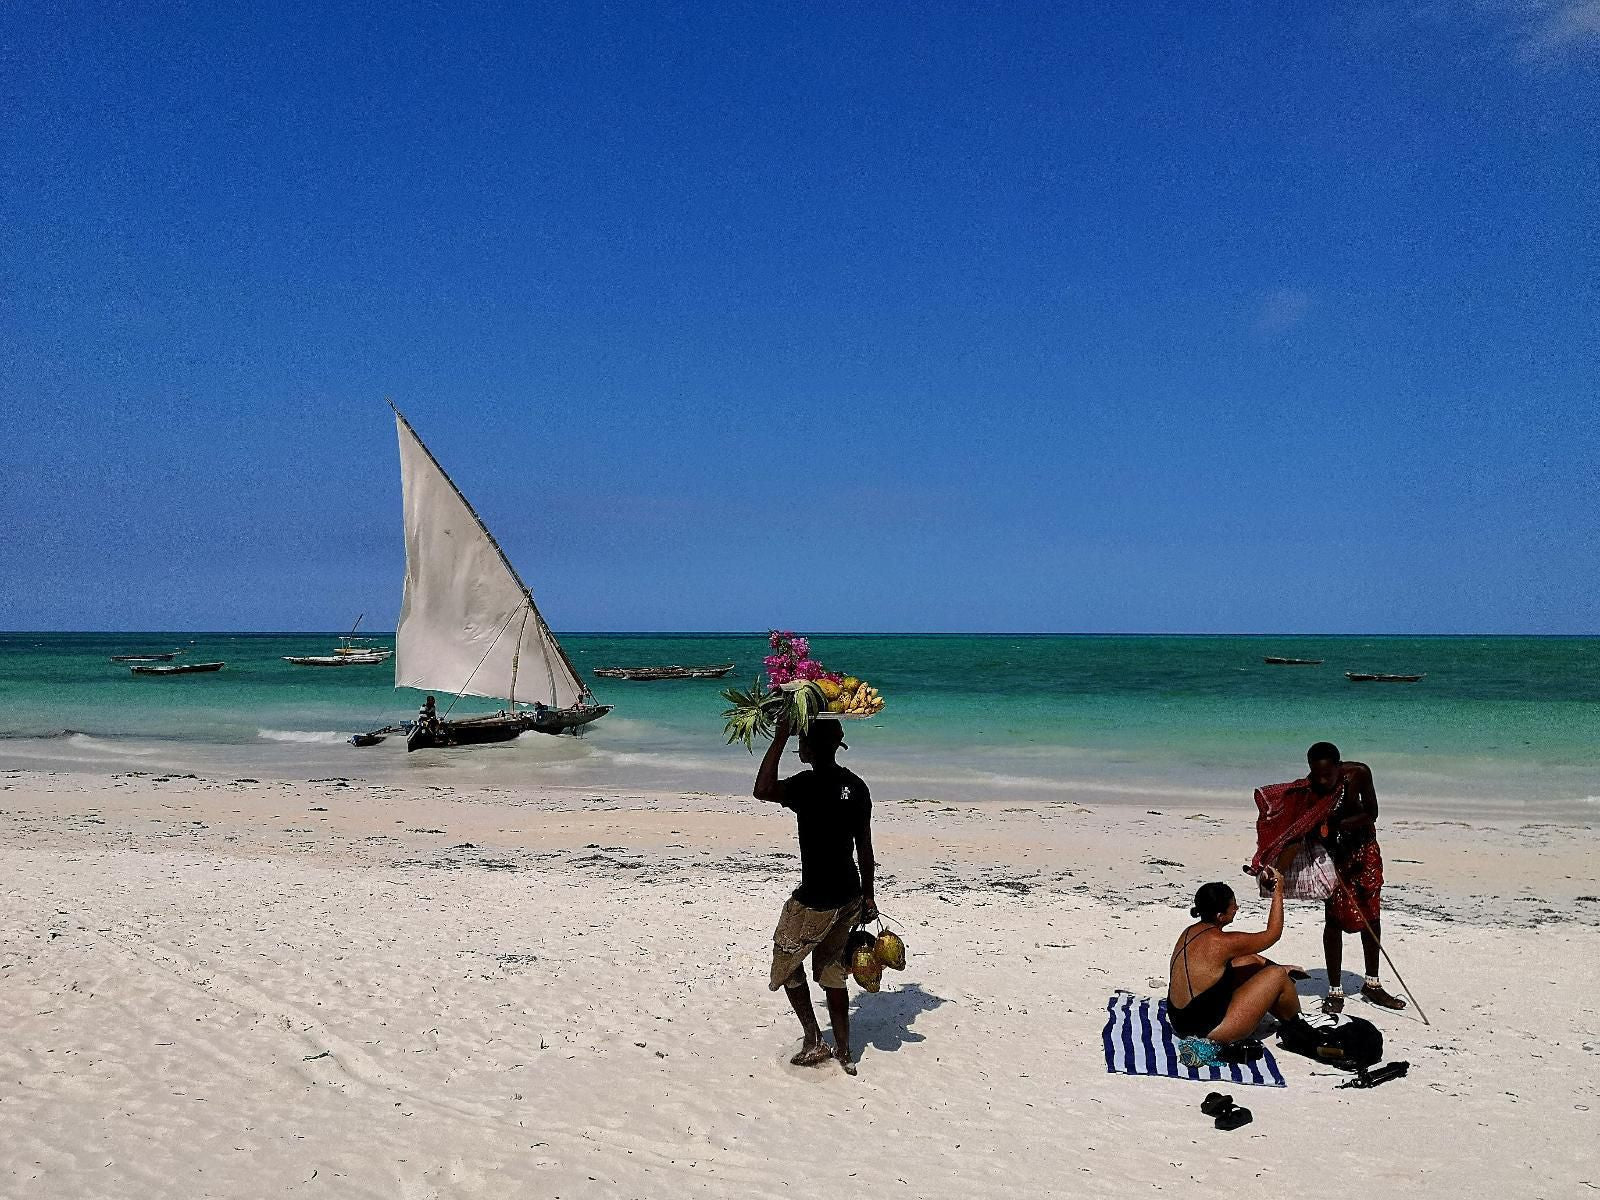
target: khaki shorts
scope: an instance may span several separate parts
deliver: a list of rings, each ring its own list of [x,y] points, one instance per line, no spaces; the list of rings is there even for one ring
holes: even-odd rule
[[[773,956],[769,984],[770,990],[804,985],[804,976],[801,969],[807,955],[811,954],[813,978],[824,988],[844,988],[849,976],[844,958],[846,946],[861,910],[861,900],[857,898],[838,908],[826,910],[813,910],[791,897],[785,904],[773,936]]]

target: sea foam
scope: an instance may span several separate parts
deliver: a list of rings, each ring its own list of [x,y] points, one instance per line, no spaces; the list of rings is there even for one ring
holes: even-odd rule
[[[340,744],[350,735],[336,731],[314,731],[258,729],[257,736],[263,740],[279,742],[318,744]]]

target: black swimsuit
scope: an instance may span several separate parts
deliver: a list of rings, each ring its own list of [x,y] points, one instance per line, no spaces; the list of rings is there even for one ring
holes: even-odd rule
[[[1184,942],[1180,948],[1183,953],[1185,978],[1191,989],[1191,1000],[1181,1008],[1168,1004],[1169,1020],[1175,1032],[1184,1037],[1205,1037],[1222,1022],[1226,1015],[1238,985],[1231,960],[1225,967],[1219,979],[1198,995],[1194,994],[1187,965],[1187,946],[1207,932],[1203,931]]]

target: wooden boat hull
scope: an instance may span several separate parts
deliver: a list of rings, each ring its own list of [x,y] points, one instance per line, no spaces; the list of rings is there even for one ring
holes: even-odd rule
[[[1409,675],[1379,674],[1346,672],[1346,679],[1352,682],[1409,683],[1418,682],[1425,678],[1425,674]]]
[[[519,714],[493,714],[487,716],[468,718],[458,721],[442,720],[432,727],[428,727],[419,722],[412,724],[407,735],[407,752],[412,752],[420,749],[485,744],[513,740],[526,730],[527,726]]]
[[[735,668],[733,663],[699,666],[682,666],[676,665],[641,667],[614,667],[594,669],[593,673],[596,677],[634,681],[654,681],[672,679],[711,679],[724,677]]]
[[[213,662],[155,666],[132,666],[131,671],[136,674],[157,675],[172,675],[198,673],[209,673],[219,671],[225,666],[225,662]]]
[[[293,665],[325,667],[342,667],[380,664],[387,661],[388,656],[373,655],[364,657],[351,655],[319,656],[282,656],[284,661]]]
[[[603,717],[613,709],[614,705],[579,705],[566,709],[546,709],[541,718],[535,718],[532,713],[524,712],[520,715],[527,729],[537,732],[556,735],[576,730]]]
[[[1325,660],[1316,660],[1268,656],[1263,656],[1263,663],[1270,665],[1303,666],[1322,666]]]
[[[372,732],[368,733],[359,733],[351,736],[348,740],[354,747],[368,747],[377,745],[383,742],[387,735],[379,732]]]

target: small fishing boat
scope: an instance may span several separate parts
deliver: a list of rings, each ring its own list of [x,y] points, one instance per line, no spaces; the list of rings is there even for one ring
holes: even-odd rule
[[[209,673],[221,670],[226,664],[221,661],[216,662],[158,665],[135,665],[130,669],[135,674],[158,675],[172,675],[198,673]]]
[[[1417,682],[1425,678],[1425,674],[1391,674],[1346,672],[1346,679],[1352,682],[1409,683]]]
[[[356,636],[356,631],[364,617],[364,613],[358,616],[349,633],[340,637],[339,644],[330,654],[282,656],[284,661],[294,665],[324,667],[331,666],[372,665],[387,661],[395,652],[391,649],[373,644],[372,639]]]
[[[392,657],[395,652],[391,649],[365,644],[342,644],[333,650],[334,656],[364,659],[375,656],[377,661],[385,661]],[[360,642],[365,643],[367,639],[360,639]]]
[[[636,681],[651,681],[671,679],[713,679],[723,677],[734,669],[734,663],[693,666],[604,667],[593,669],[595,677]]]
[[[1322,666],[1325,660],[1317,659],[1307,659],[1287,657],[1263,656],[1263,663],[1270,665],[1305,666]]]
[[[282,656],[284,661],[294,665],[328,667],[341,667],[380,664],[388,660],[392,652],[373,651],[363,654],[343,654],[303,656]]]
[[[391,657],[395,651],[374,644],[373,639],[366,637],[357,637],[356,631],[364,617],[364,612],[357,617],[350,632],[339,639],[340,643],[332,652],[336,655],[346,657],[362,657],[379,653],[384,660]]]
[[[169,662],[184,651],[178,649],[170,652],[147,654],[130,654],[110,656],[109,661],[118,663],[125,662]]]
[[[529,730],[552,735],[575,731],[607,714],[614,706],[596,704],[534,602],[531,592],[472,506],[397,409],[395,413],[400,453],[406,569],[394,655],[396,688],[505,700],[508,707],[496,713],[453,719],[445,713],[421,718],[406,727],[408,752],[429,747],[476,745],[510,740]]]

